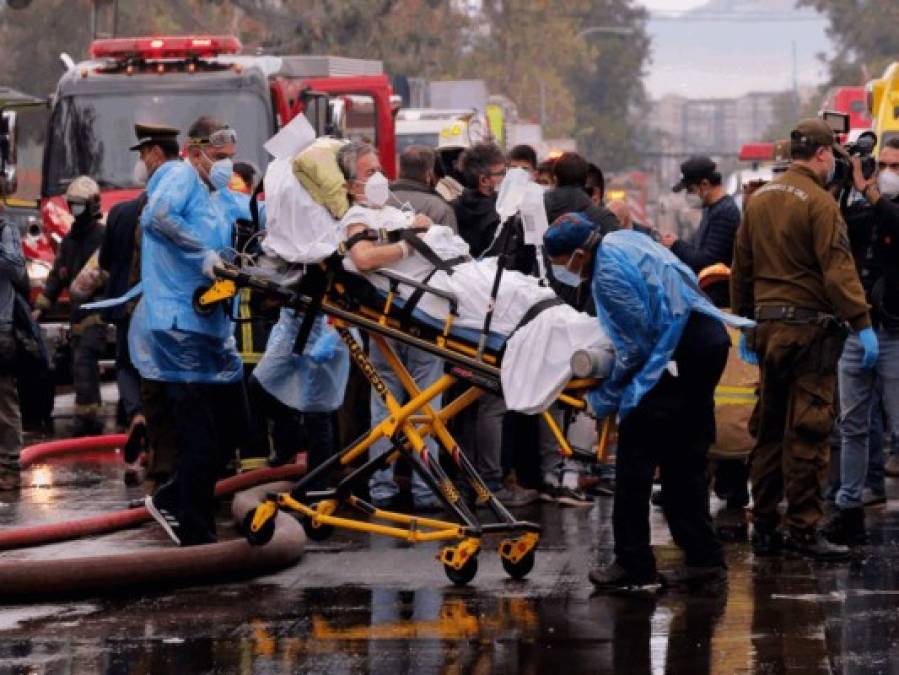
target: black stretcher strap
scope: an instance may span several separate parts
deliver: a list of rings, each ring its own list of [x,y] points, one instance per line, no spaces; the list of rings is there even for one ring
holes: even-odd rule
[[[415,227],[408,227],[389,231],[383,230],[377,231],[370,229],[366,229],[351,236],[344,242],[340,248],[341,253],[349,252],[355,245],[362,241],[393,243],[404,242],[423,257],[438,270],[451,274],[454,266],[459,263],[443,259],[434,252],[418,235],[427,231],[427,228]]]
[[[306,283],[306,290],[313,300],[305,312],[293,348],[293,354],[303,354],[315,321],[321,310],[322,301],[334,275],[334,271],[330,267],[324,273],[307,275],[303,278]]]
[[[453,267],[458,263],[452,264],[450,260],[445,260],[441,258],[419,237],[414,228],[409,228],[401,230],[395,230],[399,235],[399,241],[405,242],[437,269],[451,275],[453,271]],[[468,256],[460,256],[464,260],[468,259]]]
[[[413,292],[398,313],[398,317],[401,322],[405,324],[410,320],[412,313],[417,306],[428,289],[421,287],[417,287]],[[471,260],[470,256],[464,255],[444,260],[444,264],[450,269],[444,270],[450,275],[454,267],[460,264]],[[423,279],[422,283],[427,285],[438,270],[436,267]]]
[[[260,231],[260,223],[258,199],[264,188],[264,180],[259,180],[253,193],[250,199],[249,208],[251,215],[254,233]]]
[[[427,228],[417,227],[403,228],[389,231],[384,229],[376,230],[367,228],[351,236],[344,242],[339,245],[338,251],[343,254],[347,253],[357,244],[362,241],[366,241],[386,243],[397,243],[404,240],[405,233],[410,232],[416,235],[427,231]]]
[[[513,336],[517,331],[535,319],[542,312],[552,307],[565,304],[564,300],[558,296],[541,300],[529,307],[517,325],[509,335],[507,340]]]

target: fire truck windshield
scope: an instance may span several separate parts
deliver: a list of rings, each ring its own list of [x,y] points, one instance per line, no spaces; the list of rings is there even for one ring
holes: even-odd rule
[[[396,135],[396,148],[398,156],[408,147],[412,145],[422,145],[437,149],[439,140],[439,133],[398,133]]]
[[[268,158],[261,145],[273,134],[272,114],[265,101],[254,93],[226,90],[220,92],[208,91],[143,92],[104,94],[80,94],[61,98],[53,109],[45,151],[44,181],[42,192],[45,197],[62,194],[71,180],[81,174],[91,175],[104,189],[136,188],[131,174],[138,154],[127,149],[135,143],[134,126],[135,122],[164,124],[181,128],[179,143],[184,143],[190,124],[202,115],[211,115],[232,126],[238,135],[236,160],[249,161],[264,171]]]

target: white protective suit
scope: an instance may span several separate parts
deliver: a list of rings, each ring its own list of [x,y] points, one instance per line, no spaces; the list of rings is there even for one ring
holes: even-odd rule
[[[554,401],[571,377],[570,357],[578,349],[606,352],[609,369],[614,359],[611,342],[594,317],[578,312],[568,305],[555,305],[543,311],[509,337],[501,366],[501,379],[507,408],[529,414],[543,411]],[[458,264],[451,275],[439,270],[432,275],[427,285],[454,293],[459,301],[458,316],[453,325],[458,327],[482,330],[496,272],[497,258],[487,258]],[[491,332],[509,335],[517,326],[528,309],[539,301],[556,296],[551,288],[540,285],[538,279],[510,270],[504,270],[491,324]],[[356,205],[352,207],[341,220],[341,237],[345,240],[348,226],[360,224],[375,230],[383,228],[389,231],[408,226],[407,214],[393,207],[375,209]],[[420,237],[443,260],[468,254],[469,246],[448,227],[433,225]],[[416,251],[410,256],[385,268],[421,283],[434,267]],[[441,321],[449,311],[448,301],[426,292],[416,308]],[[389,281],[375,273],[365,273],[365,277],[375,286],[385,291],[389,290]],[[411,287],[401,285],[398,292],[406,300],[415,290]],[[348,254],[344,260],[344,269],[358,273]]]
[[[266,170],[264,181],[266,192],[266,234],[261,245],[265,253],[274,258],[292,263],[315,263],[327,257],[337,249],[338,241],[335,221],[325,207],[315,201],[293,174],[291,158],[303,150],[316,137],[304,116],[300,115],[266,143],[266,149],[275,157]],[[290,310],[282,310],[279,320],[272,331],[263,356],[253,373],[262,387],[285,405],[301,412],[327,412],[335,410],[342,404],[349,373],[349,355],[348,350],[322,316],[317,317],[308,341],[302,354],[294,354],[294,345],[303,317]]]

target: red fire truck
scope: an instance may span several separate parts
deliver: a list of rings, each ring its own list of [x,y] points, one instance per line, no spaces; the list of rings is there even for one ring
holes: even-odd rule
[[[300,113],[305,114],[319,133],[366,138],[378,146],[387,175],[395,176],[395,139],[393,113],[398,106],[380,61],[327,56],[302,56],[243,55],[240,40],[231,36],[180,36],[100,39],[91,43],[91,59],[70,66],[59,82],[53,101],[44,149],[40,201],[40,228],[30,228],[23,241],[36,293],[42,287],[59,242],[68,230],[71,219],[62,197],[70,180],[87,173],[101,185],[103,212],[116,203],[134,197],[140,189],[131,176],[136,156],[126,149],[134,143],[133,128],[136,122],[167,124],[182,129],[182,142],[191,123],[201,115],[212,115],[230,124],[238,132],[237,159],[251,162],[264,172],[268,159],[262,145],[282,125]]]
[[[869,129],[872,125],[871,113],[868,108],[864,86],[841,86],[830,89],[822,102],[821,111],[834,111],[849,114],[849,127],[850,131],[858,129]]]

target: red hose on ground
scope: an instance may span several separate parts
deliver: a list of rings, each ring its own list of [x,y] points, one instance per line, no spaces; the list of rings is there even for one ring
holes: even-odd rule
[[[107,533],[136,526],[150,520],[149,512],[143,506],[65,522],[40,525],[0,531],[0,551],[33,546],[69,540],[82,537]],[[306,470],[305,461],[274,468],[258,469],[233,476],[218,482],[215,493],[217,497],[225,496],[264,483],[295,478],[304,474]],[[80,441],[85,439],[67,439]]]
[[[183,548],[145,549],[124,554],[62,559],[19,561],[0,561],[0,599],[7,601],[39,597],[113,593],[128,590],[175,586],[190,583],[204,583],[250,577],[283,568],[296,563],[302,556],[306,539],[301,525],[294,518],[278,512],[273,538],[263,546],[251,546],[243,538],[212,544]],[[262,486],[237,494],[232,504],[232,514],[237,524],[242,523],[245,516],[268,492],[289,489],[289,484],[263,484]]]
[[[123,448],[128,438],[127,434],[108,434],[110,435],[90,436],[53,440],[35,444],[22,449],[20,453],[19,463],[21,467],[25,468],[39,461],[49,457],[70,454],[86,450],[118,449]]]

